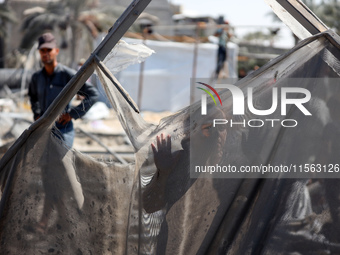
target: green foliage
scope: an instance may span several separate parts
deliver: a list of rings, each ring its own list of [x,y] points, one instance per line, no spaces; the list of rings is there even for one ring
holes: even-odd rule
[[[108,30],[113,24],[123,11],[118,8],[107,8],[103,9],[93,8],[85,4],[93,4],[93,1],[89,0],[85,1],[81,0],[63,0],[59,2],[50,2],[47,7],[43,12],[38,11],[31,14],[24,19],[21,26],[23,33],[23,37],[21,43],[20,48],[25,49],[31,48],[39,35],[45,31],[53,31],[58,29],[64,38],[67,28],[72,27],[87,32],[90,36],[95,37],[97,36],[99,32]],[[62,43],[61,47],[67,47],[65,40]]]
[[[314,13],[319,17],[321,21],[323,21],[328,27],[334,29],[338,34],[340,31],[340,2],[336,0],[330,0],[326,1],[321,1],[323,2],[317,5],[309,6]]]
[[[6,27],[3,25],[7,22],[17,23],[17,19],[14,12],[13,12],[9,6],[3,3],[4,4],[0,4],[0,37],[2,38],[6,37],[7,34]]]
[[[254,31],[256,32],[251,32],[247,34],[243,37],[244,40],[249,41],[262,41],[267,40],[272,38],[273,37],[269,34],[267,34],[262,31]]]
[[[320,1],[310,0],[302,0],[302,1],[321,21],[325,23],[328,27],[334,29],[338,34],[340,31],[340,1],[338,0],[324,0]],[[269,14],[272,15],[274,21],[280,21],[280,19],[273,13]]]
[[[246,42],[259,45],[263,45],[266,42],[273,43],[276,38],[278,38],[277,31],[278,33],[279,29],[275,29],[271,30],[269,28],[268,32],[262,31],[264,30],[259,30],[254,32],[250,32],[244,35],[242,38],[243,41]]]

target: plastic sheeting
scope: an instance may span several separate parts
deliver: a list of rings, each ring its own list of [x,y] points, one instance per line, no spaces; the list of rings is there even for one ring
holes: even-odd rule
[[[270,117],[296,119],[300,124],[295,128],[278,126],[258,128],[236,126],[216,129],[211,124],[211,118],[234,118],[239,121],[255,118],[248,110],[243,116],[232,116],[232,103],[230,90],[219,91],[224,106],[217,107],[208,99],[208,113],[205,117],[200,114],[201,102],[196,103],[163,120],[156,126],[144,122],[140,115],[134,112],[112,85],[110,80],[97,68],[97,72],[127,134],[135,149],[135,164],[124,166],[118,164],[99,162],[76,151],[67,149],[49,130],[42,126],[33,131],[25,143],[12,158],[1,159],[1,219],[0,245],[2,254],[166,254],[340,254],[339,226],[339,178],[329,175],[308,174],[298,178],[267,178],[220,176],[208,179],[206,175],[190,177],[190,166],[197,164],[206,166],[210,164],[231,165],[306,164],[339,165],[339,97],[340,89],[337,82],[326,84],[325,80],[338,79],[340,70],[339,37],[331,32],[318,35],[303,41],[288,53],[276,59],[236,84],[247,96],[247,88],[253,86],[256,109],[269,109],[273,98],[268,88],[301,87],[311,91],[311,100],[304,105],[313,115],[306,116],[292,104],[285,115],[276,112]],[[288,85],[283,82],[289,78],[327,78],[320,82]]]
[[[154,51],[142,44],[129,44],[122,40],[120,40],[115,46],[111,52],[105,57],[104,63],[110,70],[113,75],[123,70],[132,64],[141,63],[154,52]]]

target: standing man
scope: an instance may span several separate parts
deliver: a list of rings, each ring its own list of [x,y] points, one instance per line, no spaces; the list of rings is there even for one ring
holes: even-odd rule
[[[217,30],[214,35],[218,37],[218,43],[217,62],[215,74],[215,77],[218,78],[221,70],[222,70],[227,59],[227,43],[229,39],[231,36],[228,30],[229,30],[229,26],[228,28],[229,23],[226,21],[222,27],[218,29]]]
[[[41,70],[34,73],[29,86],[28,94],[30,98],[31,106],[34,116],[34,121],[40,118],[52,103],[76,72],[76,71],[65,66],[57,62],[57,57],[59,53],[55,38],[51,33],[45,33],[38,38],[38,48],[43,66]],[[96,88],[89,83],[85,83],[79,91],[78,94],[85,98],[78,106],[74,107],[69,104],[66,107],[63,112],[56,121],[56,127],[60,132],[65,144],[71,148],[73,144],[74,136],[74,131],[72,119],[77,119],[83,116],[92,106],[98,99],[98,93]]]

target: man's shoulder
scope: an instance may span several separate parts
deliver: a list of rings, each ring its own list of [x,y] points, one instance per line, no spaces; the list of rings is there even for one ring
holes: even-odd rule
[[[57,72],[65,72],[73,76],[76,72],[75,70],[63,64],[59,63],[58,64],[55,70]]]
[[[36,76],[40,74],[41,72],[42,74],[43,68],[42,68],[39,70],[35,71],[32,75],[32,76]]]
[[[43,76],[44,75],[43,70],[44,69],[39,69],[41,70],[36,71],[33,73],[31,78],[33,81],[37,79],[38,79],[39,76]]]

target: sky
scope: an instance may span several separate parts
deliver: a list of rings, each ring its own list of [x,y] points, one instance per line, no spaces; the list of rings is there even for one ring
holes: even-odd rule
[[[293,47],[294,42],[290,30],[282,23],[273,21],[273,17],[271,16],[272,10],[263,0],[169,0],[170,3],[181,5],[184,13],[189,13],[207,15],[217,18],[218,16],[223,15],[235,29],[235,33],[240,37],[248,32],[263,29],[263,31],[267,31],[267,27],[280,27],[278,42],[275,42],[275,46],[289,48]]]

